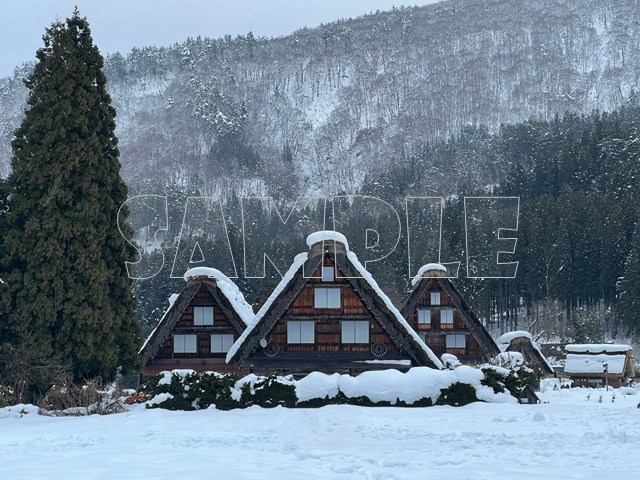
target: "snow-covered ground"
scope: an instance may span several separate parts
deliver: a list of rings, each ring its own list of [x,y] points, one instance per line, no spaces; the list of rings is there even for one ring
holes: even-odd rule
[[[549,388],[540,394],[545,404],[527,405],[475,403],[464,407],[394,408],[374,408],[347,406],[330,406],[318,409],[266,409],[252,407],[245,410],[180,412],[135,409],[123,414],[103,416],[52,418],[31,413],[20,416],[15,409],[0,409],[0,479],[111,479],[115,478],[156,479],[342,479],[475,479],[579,479],[640,478],[640,411],[637,407],[640,395],[627,395],[618,390],[612,403],[613,391],[579,389],[555,391]]]

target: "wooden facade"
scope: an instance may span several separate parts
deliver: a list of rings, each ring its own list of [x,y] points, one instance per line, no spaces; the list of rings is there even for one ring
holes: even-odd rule
[[[312,371],[335,372],[358,372],[371,369],[394,368],[404,370],[417,365],[439,367],[437,359],[420,344],[400,316],[393,313],[381,297],[365,278],[354,278],[360,275],[349,258],[343,243],[326,241],[312,246],[306,261],[286,283],[277,298],[259,312],[257,322],[228,362],[259,373],[278,371],[296,374],[304,374]]]
[[[228,300],[216,283],[216,279],[205,276],[199,276],[190,279],[165,314],[156,328],[151,334],[140,351],[144,362],[143,376],[153,375],[165,370],[180,369],[190,369],[200,372],[208,371],[225,372],[242,370],[226,364],[225,359],[228,350],[246,328],[245,322],[234,308],[234,304]]]
[[[402,305],[401,312],[409,324],[418,334],[432,351],[439,357],[446,353],[455,355],[463,363],[483,363],[500,353],[496,343],[454,285],[446,276],[446,272],[436,269],[425,272],[425,277],[419,279]]]

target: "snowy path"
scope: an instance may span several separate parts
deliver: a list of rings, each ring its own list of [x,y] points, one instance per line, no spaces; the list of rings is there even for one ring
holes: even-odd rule
[[[347,406],[332,406],[319,409],[263,409],[255,407],[232,411],[171,412],[159,410],[138,410],[118,415],[75,418],[51,418],[30,414],[20,418],[12,412],[0,409],[0,479],[94,479],[133,478],[137,480],[174,478],[193,479],[274,479],[283,480],[320,479],[475,479],[581,479],[640,478],[636,460],[640,450],[640,411],[636,407],[640,397],[618,395],[612,404],[611,392],[603,393],[603,403],[598,402],[599,393],[592,393],[590,400],[586,401],[586,391],[548,391],[541,396],[550,403],[533,406],[477,403],[465,407],[397,408],[367,408]]]

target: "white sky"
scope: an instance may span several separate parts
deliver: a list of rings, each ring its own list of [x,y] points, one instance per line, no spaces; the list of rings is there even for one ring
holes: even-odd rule
[[[394,5],[422,5],[433,3],[439,0],[159,0],[1,0],[0,15],[3,19],[0,31],[0,77],[10,75],[16,65],[35,59],[35,51],[41,46],[44,30],[57,18],[64,19],[71,15],[76,4],[82,16],[88,17],[94,40],[103,54],[119,51],[125,55],[132,47],[152,45],[161,46],[185,40],[189,36],[201,35],[214,38],[227,34],[245,34],[251,30],[255,35],[275,36],[284,35],[304,26],[312,27],[341,18],[354,17],[377,10],[388,10]]]

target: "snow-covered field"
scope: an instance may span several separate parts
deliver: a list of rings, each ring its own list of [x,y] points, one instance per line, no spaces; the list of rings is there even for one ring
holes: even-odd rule
[[[30,413],[20,417],[15,407],[0,409],[0,479],[170,479],[377,479],[501,479],[583,479],[640,478],[640,411],[637,407],[640,395],[625,395],[618,390],[612,403],[612,391],[579,389],[555,391],[548,389],[540,395],[545,403],[538,405],[493,404],[477,403],[463,407],[395,408],[372,408],[348,406],[330,406],[318,409],[252,408],[225,412],[214,410],[191,412],[134,409],[120,415],[54,418]]]

